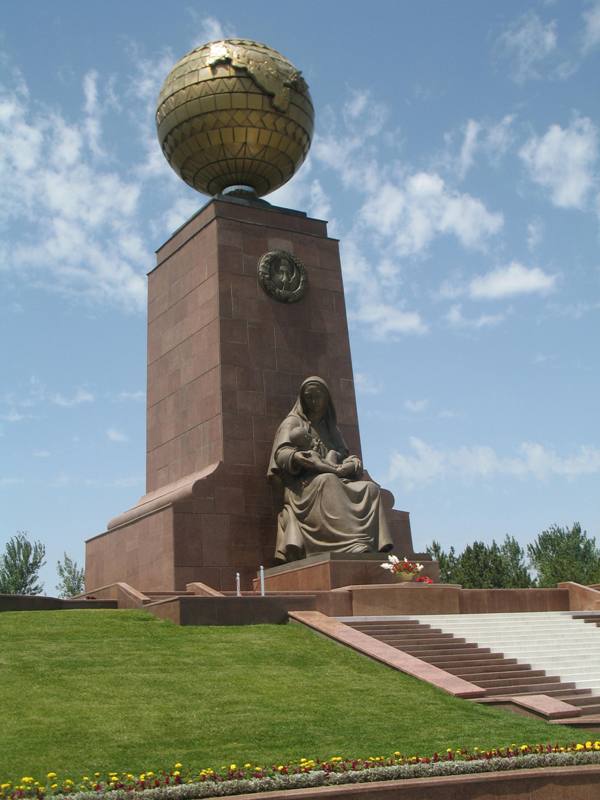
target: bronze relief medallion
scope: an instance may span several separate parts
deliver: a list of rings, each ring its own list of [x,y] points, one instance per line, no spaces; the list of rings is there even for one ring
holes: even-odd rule
[[[281,250],[268,251],[261,257],[258,264],[258,279],[260,284],[265,292],[279,302],[290,303],[299,301],[304,295],[307,281],[306,270],[301,261],[289,252]]]

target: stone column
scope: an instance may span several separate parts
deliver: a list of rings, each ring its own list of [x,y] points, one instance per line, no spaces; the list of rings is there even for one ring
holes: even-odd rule
[[[235,571],[239,571],[246,589],[260,564],[272,565],[278,510],[282,507],[278,490],[266,481],[266,469],[275,430],[294,402],[301,382],[311,374],[322,376],[329,384],[338,414],[338,424],[352,452],[361,453],[338,241],[327,237],[326,223],[298,212],[235,198],[214,198],[157,250],[157,267],[149,274],[148,307],[147,492],[135,507],[109,522],[108,531],[86,542],[86,579],[89,590],[121,579],[142,590],[182,590],[188,582],[202,581],[218,589],[233,589]],[[258,261],[266,252],[285,250],[304,263],[308,281],[304,297],[296,303],[281,303],[266,293],[257,280]],[[392,523],[405,553],[412,552],[408,514],[398,511]],[[387,492],[390,509],[394,499]]]

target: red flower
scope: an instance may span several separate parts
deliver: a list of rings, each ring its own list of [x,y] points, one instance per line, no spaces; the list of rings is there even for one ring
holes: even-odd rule
[[[433,580],[430,577],[423,575],[416,578],[415,582],[418,582],[426,584],[433,584]]]

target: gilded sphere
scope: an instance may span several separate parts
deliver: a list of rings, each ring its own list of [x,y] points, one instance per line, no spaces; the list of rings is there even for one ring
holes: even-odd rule
[[[305,159],[311,143],[314,121],[314,111],[308,88],[299,71],[281,54],[263,44],[243,39],[228,39],[204,44],[187,54],[175,65],[165,81],[159,96],[156,115],[158,139],[168,163],[186,183],[199,191],[213,196],[235,186],[250,187],[259,197],[273,191],[290,179]]]

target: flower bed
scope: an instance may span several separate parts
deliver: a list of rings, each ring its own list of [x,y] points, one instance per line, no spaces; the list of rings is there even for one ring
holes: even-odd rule
[[[170,770],[150,771],[137,775],[128,772],[86,775],[77,781],[49,772],[43,782],[26,775],[18,783],[8,782],[0,783],[0,799],[7,800],[53,798],[75,800],[96,800],[103,797],[113,800],[183,800],[288,789],[423,777],[448,776],[521,769],[600,764],[600,741],[589,741],[568,746],[549,745],[517,745],[489,750],[448,750],[443,754],[434,753],[431,757],[405,756],[398,752],[389,757],[371,757],[367,759],[349,759],[336,756],[326,761],[303,759],[296,763],[263,766],[246,763],[242,766],[231,764],[218,769],[187,770],[179,762]]]

